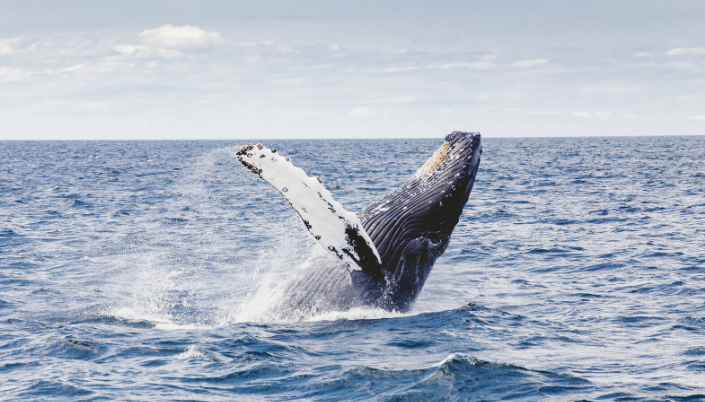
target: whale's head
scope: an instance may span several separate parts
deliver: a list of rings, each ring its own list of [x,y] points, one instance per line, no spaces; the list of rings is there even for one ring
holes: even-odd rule
[[[353,280],[370,302],[388,310],[408,311],[419,294],[436,259],[444,252],[454,228],[458,222],[473,186],[478,169],[482,151],[480,133],[453,132],[446,137],[446,141],[408,181],[388,195],[363,209],[361,216],[362,224],[374,243],[382,262],[382,273],[367,272],[353,276]]]

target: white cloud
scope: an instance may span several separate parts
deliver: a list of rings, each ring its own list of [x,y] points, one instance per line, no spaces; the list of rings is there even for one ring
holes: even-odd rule
[[[530,114],[536,116],[553,116],[561,114],[563,114],[563,112],[559,110],[528,110],[523,113]]]
[[[373,110],[367,107],[359,107],[351,110],[347,114],[351,117],[370,117],[375,116],[380,114],[387,115],[391,112],[389,110],[381,111]]]
[[[19,50],[12,47],[13,44],[17,43],[21,40],[21,36],[17,38],[5,39],[0,38],[0,55],[11,55],[17,53]]]
[[[207,32],[196,26],[186,26],[178,27],[168,24],[158,28],[145,30],[139,35],[143,42],[154,47],[174,49],[189,49],[208,48],[221,41],[221,35],[216,32]]]
[[[283,53],[289,53],[294,51],[294,47],[290,44],[286,43],[280,43],[276,46],[275,50],[280,52]]]
[[[117,45],[112,48],[122,54],[126,56],[135,56],[139,53],[145,54],[151,50],[145,46],[133,45]]]
[[[574,112],[573,114],[574,116],[586,119],[592,119],[605,120],[611,116],[612,112],[611,111],[607,111],[597,112],[592,113],[585,111],[582,111],[578,112]]]
[[[557,125],[551,124],[545,127],[547,130],[554,131],[571,131],[576,130],[576,126],[566,125]]]
[[[236,44],[239,46],[244,47],[254,47],[260,45],[260,42],[248,41],[244,42],[240,42]]]
[[[578,92],[582,95],[596,93],[605,93],[627,94],[642,90],[641,88],[635,87],[611,86],[594,86],[585,88]]]
[[[454,63],[450,63],[442,65],[438,68],[444,69],[457,68],[464,68],[480,70],[490,69],[495,67],[494,63],[488,62],[458,62]]]
[[[700,47],[698,48],[676,48],[672,49],[667,52],[667,55],[672,56],[676,55],[691,54],[701,54],[705,55],[705,47]]]
[[[271,48],[282,53],[287,53],[294,52],[296,48],[292,44],[284,42],[277,42],[273,40],[267,40],[263,41],[249,41],[239,42],[235,44],[240,47],[256,48],[260,48],[264,47]],[[329,50],[331,46],[338,46],[336,45],[329,45]]]
[[[672,63],[664,63],[662,66],[666,68],[686,68],[690,69],[698,67],[696,65],[696,64],[688,62],[681,62],[679,63],[676,62]]]
[[[547,59],[530,59],[532,60],[528,60],[520,61],[509,64],[509,66],[514,67],[518,67],[523,68],[532,67],[545,64],[550,60]]]
[[[507,108],[506,111],[514,112],[518,112],[530,115],[542,116],[543,115],[561,115],[564,113],[563,112],[559,110],[529,111],[525,110],[521,110],[514,108]]]
[[[21,82],[27,80],[31,74],[30,72],[23,72],[23,70],[4,67],[0,67],[0,82],[4,83],[13,82]]]
[[[384,68],[380,70],[383,72],[388,72],[392,73],[397,72],[404,72],[416,70],[420,69],[422,67],[407,66],[409,67],[398,67]]]
[[[245,61],[247,63],[257,63],[260,59],[259,55],[257,54],[253,55],[247,56],[243,56],[243,61]]]
[[[59,110],[86,111],[92,112],[104,110],[109,107],[118,105],[114,102],[102,101],[78,101],[56,100],[46,100],[42,103],[48,108],[46,109],[55,111]]]
[[[496,59],[498,56],[497,50],[495,49],[491,53],[484,55],[480,56],[480,59],[483,60],[487,61]]]
[[[695,115],[697,116],[693,116],[688,119],[697,120],[705,120],[705,115]]]
[[[369,102],[374,103],[406,103],[415,102],[418,98],[415,96],[405,96],[401,97],[398,97],[379,99],[372,100]]]
[[[621,87],[609,86],[611,87],[605,87],[604,90],[605,92],[620,93],[624,93],[634,91],[634,90],[629,88]]]
[[[403,49],[392,49],[387,51],[387,54],[396,55],[402,55],[406,53],[407,53],[408,50],[405,48],[401,48]]]
[[[85,66],[85,64],[80,64],[78,65],[74,65],[74,66],[58,70],[50,70],[48,69],[44,71],[47,74],[57,74],[71,72],[78,70]]]
[[[339,50],[339,45],[335,44],[329,44],[328,47],[330,51],[335,51]]]
[[[143,58],[156,58],[154,57],[173,58],[179,57],[183,54],[177,50],[157,49],[151,49],[145,46],[139,45],[117,45],[112,48],[126,57]]]
[[[639,58],[648,57],[652,55],[652,53],[650,52],[639,52],[634,55],[634,58]]]
[[[280,114],[279,117],[289,119],[297,119],[308,118],[316,116],[324,116],[325,114],[324,113],[309,111],[311,110],[298,110],[300,111],[296,111],[285,113]]]

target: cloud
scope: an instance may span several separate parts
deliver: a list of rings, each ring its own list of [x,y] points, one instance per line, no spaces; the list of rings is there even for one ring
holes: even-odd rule
[[[487,61],[496,59],[498,56],[497,50],[495,49],[491,51],[493,52],[480,56],[480,59]]]
[[[573,114],[574,116],[586,119],[592,119],[605,120],[611,116],[612,112],[611,111],[607,111],[597,112],[592,113],[585,111],[582,111],[578,112],[574,112]]]
[[[652,53],[650,52],[639,52],[634,55],[634,58],[639,58],[648,57],[652,55]]]
[[[178,27],[168,24],[158,28],[145,30],[139,34],[140,37],[145,44],[155,47],[173,49],[201,49],[213,46],[221,41],[221,35],[216,32],[207,32],[196,26],[187,26]]]
[[[408,49],[404,48],[400,48],[402,49],[392,49],[387,51],[386,53],[392,55],[402,55],[406,53],[407,53]]]
[[[0,55],[11,55],[17,53],[19,50],[12,47],[13,43],[17,43],[21,40],[21,36],[17,38],[5,39],[0,38]]]
[[[260,60],[260,56],[256,54],[255,55],[243,56],[243,61],[245,61],[247,63],[256,63]]]
[[[392,73],[412,71],[422,69],[443,69],[441,70],[456,68],[463,68],[479,70],[485,70],[497,67],[494,63],[486,61],[479,62],[456,62],[443,64],[439,65],[415,66],[391,67],[372,70],[377,71]]]
[[[641,89],[643,88],[633,87],[615,86],[594,86],[588,87],[578,92],[582,95],[597,93],[605,93],[624,94],[628,94],[643,90]]]
[[[546,59],[530,59],[532,60],[528,60],[520,61],[509,64],[509,66],[514,67],[527,68],[545,64],[550,60]]]
[[[50,70],[48,69],[44,71],[47,74],[57,74],[71,72],[76,71],[80,69],[86,65],[84,64],[80,64],[78,65],[74,65],[74,66],[58,70]]]
[[[27,80],[31,74],[30,72],[23,72],[22,70],[4,67],[0,67],[0,83],[17,82],[21,82]]]
[[[298,49],[293,44],[285,42],[279,42],[272,40],[267,40],[263,41],[246,41],[234,43],[235,47],[246,48],[250,48],[256,52],[268,52],[273,51],[278,52],[283,54],[292,53],[299,53]],[[212,43],[215,44],[219,42],[217,41]],[[257,60],[259,57],[257,54]]]
[[[370,102],[373,103],[408,103],[417,101],[419,99],[415,96],[401,96],[403,97],[399,97],[387,98],[371,100]]]
[[[495,67],[494,63],[488,62],[457,62],[455,63],[450,63],[439,66],[440,69],[460,68],[464,68],[480,70],[490,69]]]
[[[686,68],[690,69],[695,68],[698,66],[696,64],[688,62],[684,62],[676,63],[678,62],[674,62],[672,63],[664,63],[662,66],[666,68]]]
[[[688,119],[697,120],[705,120],[705,115],[695,115],[697,116],[693,116]]]
[[[117,45],[112,48],[126,57],[143,58],[156,58],[154,57],[173,58],[179,57],[183,54],[177,50],[157,49],[151,49],[145,46],[137,45]]]
[[[367,107],[359,107],[351,110],[347,113],[351,117],[370,117],[375,116],[380,114],[387,115],[391,112],[387,110],[381,111],[373,110]]]
[[[609,86],[604,88],[605,93],[606,92],[617,93],[625,93],[634,91],[636,89],[632,89],[623,87],[611,86]]]
[[[256,47],[262,45],[266,46],[270,46],[274,44],[274,41],[270,40],[259,42],[255,41],[251,41],[239,42],[236,44],[241,47]]]
[[[700,47],[698,48],[676,48],[672,49],[667,52],[667,55],[672,56],[676,55],[693,54],[698,54],[705,55],[705,47]]]
[[[404,72],[417,70],[421,68],[422,67],[409,66],[405,67],[396,67],[384,68],[379,71],[392,73],[399,72]]]
[[[507,108],[506,111],[514,112],[518,112],[530,115],[542,116],[545,115],[562,115],[563,113],[562,111],[558,110],[531,111],[521,110],[514,108]],[[577,112],[580,113],[582,112]]]

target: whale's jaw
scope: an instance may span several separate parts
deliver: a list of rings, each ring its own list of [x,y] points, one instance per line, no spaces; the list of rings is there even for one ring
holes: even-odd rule
[[[365,208],[361,213],[361,222],[376,247],[382,261],[382,272],[352,271],[354,285],[368,304],[388,310],[404,312],[409,310],[418,296],[436,259],[446,250],[452,232],[458,221],[472,189],[478,169],[481,155],[481,141],[479,133],[453,132],[446,137],[446,142],[410,180],[388,195]]]

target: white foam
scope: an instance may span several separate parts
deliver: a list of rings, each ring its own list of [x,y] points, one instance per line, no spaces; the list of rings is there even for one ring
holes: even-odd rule
[[[332,311],[312,316],[304,321],[327,321],[350,320],[370,320],[395,318],[413,315],[417,313],[401,313],[393,311],[388,311],[376,308],[355,308],[345,311]]]
[[[229,362],[233,360],[225,356],[216,352],[210,351],[207,349],[197,345],[192,345],[187,348],[188,349],[175,357],[181,360],[196,360],[200,359],[207,360],[211,360],[221,362]]]
[[[174,321],[172,317],[151,313],[141,312],[128,307],[115,308],[109,312],[109,315],[118,318],[131,321],[145,321],[154,324],[154,328],[162,330],[183,330],[206,329],[211,329],[214,327],[200,324],[188,323],[179,323]]]

